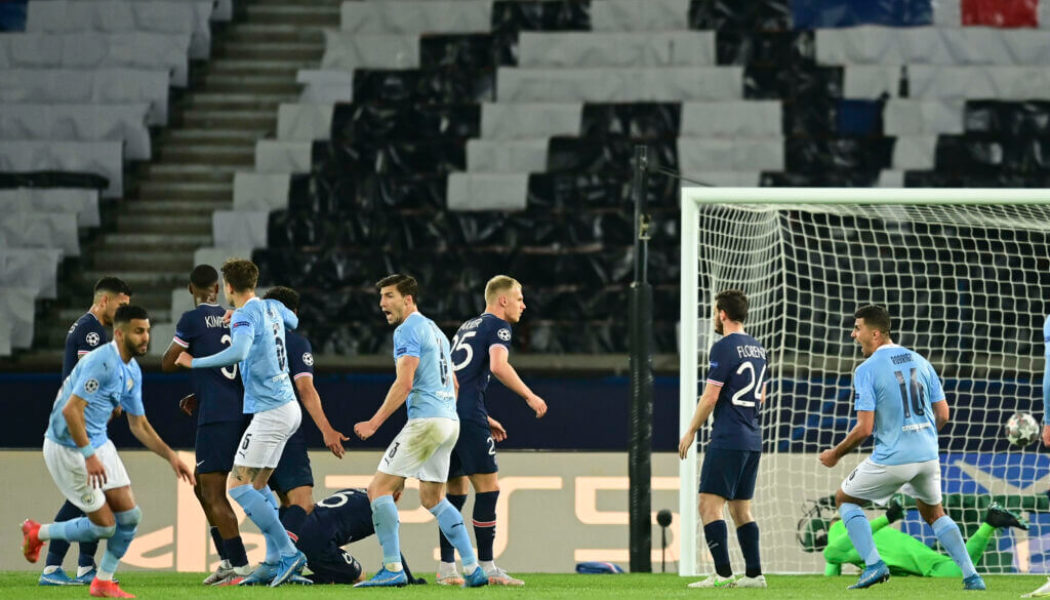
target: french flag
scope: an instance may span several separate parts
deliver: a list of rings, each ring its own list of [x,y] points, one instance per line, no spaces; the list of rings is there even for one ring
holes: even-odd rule
[[[905,27],[923,26],[956,27],[972,26],[1010,28],[1050,28],[1050,1],[1028,0],[790,0],[795,29],[815,29],[875,25]]]

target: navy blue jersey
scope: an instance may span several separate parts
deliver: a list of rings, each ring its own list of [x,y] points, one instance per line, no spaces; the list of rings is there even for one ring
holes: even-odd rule
[[[237,364],[231,366],[190,370],[192,390],[197,398],[199,409],[198,424],[242,420],[244,391]],[[185,349],[193,357],[209,356],[223,350],[231,344],[230,329],[223,321],[226,310],[218,305],[202,303],[195,308],[184,313],[178,321],[173,342]]]
[[[722,386],[714,410],[714,421],[711,432],[710,447],[735,450],[762,451],[761,431],[758,416],[767,367],[765,348],[754,338],[744,333],[735,333],[726,336],[711,347],[707,383]]]
[[[288,330],[286,334],[285,343],[287,352],[289,373],[294,382],[300,378],[313,376],[313,358],[311,345],[306,338],[293,331]],[[305,438],[304,429],[302,423],[298,429],[291,438]],[[297,386],[293,385],[296,398],[301,402]]]
[[[87,312],[76,321],[68,331],[64,350],[62,374],[63,381],[68,377],[80,358],[110,341],[110,334],[94,314]]]
[[[313,512],[307,517],[299,534],[298,546],[308,555],[316,554],[327,548],[336,548],[369,537],[375,533],[369,499],[365,490],[351,488],[340,490],[317,502]]]
[[[477,318],[467,321],[461,325],[454,337],[451,354],[453,365],[459,384],[459,393],[457,401],[457,411],[461,420],[488,425],[488,415],[484,400],[487,387],[491,378],[489,351],[492,346],[497,345],[505,347],[509,352],[512,336],[510,323],[490,313],[484,313]]]

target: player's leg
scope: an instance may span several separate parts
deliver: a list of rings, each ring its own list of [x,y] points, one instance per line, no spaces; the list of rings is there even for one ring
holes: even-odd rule
[[[280,497],[280,506],[284,509],[281,520],[293,541],[297,540],[305,520],[314,507],[313,494],[314,482],[304,432],[300,429],[287,441],[277,466],[270,478],[269,485]]]
[[[53,586],[58,585],[80,585],[87,583],[80,581],[79,567],[76,578],[70,578],[62,568],[62,564],[71,544],[65,540],[51,540],[46,557],[44,570],[38,581],[39,585]],[[78,508],[70,501],[66,500],[53,519],[54,522],[68,521],[85,516],[84,512]],[[85,554],[85,550],[82,544],[81,549],[81,555]]]
[[[700,581],[690,584],[691,587],[731,587],[733,583],[733,575],[728,552],[728,531],[723,515],[726,499],[734,497],[736,490],[736,476],[739,471],[738,452],[713,448],[709,448],[705,454],[701,469],[698,507],[706,544],[712,556],[716,573]]]
[[[766,582],[761,569],[759,542],[759,528],[751,513],[751,500],[754,494],[759,462],[761,456],[761,452],[745,452],[735,496],[729,500],[729,511],[735,525],[737,538],[745,561],[745,576],[737,580],[736,587],[766,587]]]
[[[463,470],[461,455],[466,451],[464,447],[465,442],[461,434],[451,452],[446,493],[446,498],[456,510],[461,511],[466,501],[470,483]],[[450,585],[459,586],[463,585],[464,581],[455,564],[455,548],[439,529],[438,534],[439,539],[440,559],[435,581],[440,585]]]
[[[393,494],[403,487],[405,477],[377,470],[367,490],[371,509],[373,526],[381,547],[383,567],[369,580],[355,584],[360,587],[378,587],[401,586],[408,584],[401,560],[399,533],[399,517]],[[384,456],[384,461],[397,455],[396,450],[400,447],[396,444],[401,438],[400,433]]]
[[[209,575],[203,582],[207,585],[232,585],[251,572],[236,517],[226,492],[228,476],[233,467],[233,459],[246,425],[242,421],[208,423],[198,427],[196,443],[197,484],[195,490],[210,525],[211,534],[222,562],[215,572]]]
[[[858,581],[851,589],[865,588],[889,580],[889,569],[877,551],[870,524],[861,506],[868,500],[883,504],[911,477],[910,473],[901,474],[900,469],[877,464],[865,459],[843,481],[836,493],[836,504],[850,540],[859,555],[866,565]]]
[[[930,525],[941,544],[962,571],[964,586],[968,589],[986,589],[983,580],[977,573],[958,526],[945,512],[941,503],[940,474],[939,459],[916,464],[916,473],[908,482],[911,494],[916,500],[916,505],[922,517]]]

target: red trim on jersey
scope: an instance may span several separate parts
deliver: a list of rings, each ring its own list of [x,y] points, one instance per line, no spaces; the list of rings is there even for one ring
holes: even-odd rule
[[[708,379],[707,378],[706,383],[714,385],[720,387],[724,386],[724,382],[717,381],[712,379]]]
[[[85,355],[91,352],[92,351],[82,350],[78,350],[78,357],[81,356]]]
[[[181,339],[177,336],[175,336],[172,341],[176,344],[183,348],[188,348],[189,344],[189,343]]]
[[[302,377],[313,377],[313,374],[309,372],[302,372],[297,374],[292,378],[297,380],[298,379]]]

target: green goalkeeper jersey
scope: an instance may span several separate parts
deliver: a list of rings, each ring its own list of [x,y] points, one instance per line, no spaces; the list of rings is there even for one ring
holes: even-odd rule
[[[951,558],[930,548],[914,537],[888,526],[889,520],[883,515],[870,521],[876,547],[882,559],[894,574],[908,574],[933,577],[961,577],[961,571]],[[842,521],[837,521],[830,528],[828,534],[828,544],[823,553],[827,563],[825,574],[830,575],[840,574],[841,564],[852,563],[863,569],[864,562],[852,545]]]

